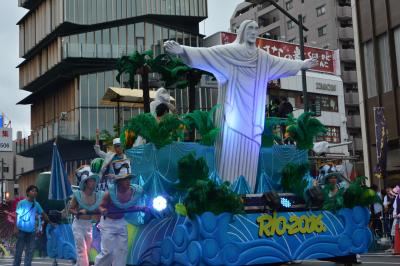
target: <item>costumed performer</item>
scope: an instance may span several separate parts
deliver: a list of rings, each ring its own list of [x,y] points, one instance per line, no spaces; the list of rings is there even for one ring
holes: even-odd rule
[[[101,251],[97,256],[95,260],[95,266],[109,266],[111,265],[118,266],[126,265],[128,249],[128,238],[127,223],[124,217],[124,213],[135,211],[149,212],[148,208],[139,206],[137,206],[143,194],[143,189],[139,186],[131,183],[132,176],[129,166],[129,160],[125,160],[116,171],[116,173],[113,184],[109,188],[109,189],[104,195],[102,202],[99,207],[99,209],[103,216],[101,218],[98,226],[101,234]]]
[[[92,229],[93,227],[92,222],[97,222],[99,219],[99,215],[94,215],[89,213],[97,211],[103,197],[103,192],[101,191],[96,192],[95,190],[99,181],[99,176],[90,172],[90,168],[78,168],[80,179],[79,190],[75,191],[72,198],[69,211],[76,216],[72,224],[72,230],[74,238],[77,257],[76,266],[89,266],[88,254],[90,250],[92,241]]]

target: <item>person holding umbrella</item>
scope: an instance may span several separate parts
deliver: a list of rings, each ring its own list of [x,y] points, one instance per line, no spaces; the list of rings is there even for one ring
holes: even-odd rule
[[[129,160],[121,160],[113,164],[115,175],[113,182],[110,186],[108,191],[104,195],[102,202],[99,207],[99,209],[102,215],[98,228],[100,229],[101,237],[101,251],[96,257],[95,262],[95,266],[126,265],[126,262],[128,250],[128,240],[127,223],[124,217],[125,212],[141,211],[146,212],[150,210],[146,207],[138,206],[144,190],[139,186],[131,183],[131,179],[133,176],[131,173]]]
[[[76,266],[89,266],[88,252],[90,249],[92,241],[92,221],[98,221],[100,216],[88,214],[97,210],[102,200],[103,195],[103,191],[95,192],[95,190],[99,181],[99,176],[90,172],[90,168],[87,166],[82,168],[78,168],[77,173],[80,177],[79,190],[74,192],[69,211],[76,216],[72,224],[72,230],[74,238],[77,256]]]

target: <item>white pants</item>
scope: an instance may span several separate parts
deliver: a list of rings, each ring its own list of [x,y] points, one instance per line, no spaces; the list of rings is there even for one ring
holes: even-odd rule
[[[89,266],[88,254],[90,250],[92,241],[92,225],[91,220],[75,219],[72,224],[72,230],[74,237],[75,244],[77,256],[76,266]]]
[[[98,226],[100,230],[101,236],[101,252],[96,256],[95,263],[96,266],[125,266],[126,264],[128,252],[128,238],[127,223],[124,218],[118,219],[114,219],[106,218],[102,217]]]

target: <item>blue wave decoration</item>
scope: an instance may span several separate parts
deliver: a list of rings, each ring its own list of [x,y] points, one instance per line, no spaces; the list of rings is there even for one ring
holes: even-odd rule
[[[306,231],[290,235],[285,231],[279,235],[265,236],[256,219],[265,214],[233,215],[229,213],[217,215],[207,212],[191,220],[186,217],[178,216],[171,217],[160,220],[153,220],[142,229],[138,234],[131,254],[130,263],[148,265],[160,264],[171,265],[250,265],[255,264],[278,263],[296,260],[315,259],[333,257],[367,252],[368,248],[372,241],[372,235],[368,227],[369,213],[366,208],[356,207],[352,209],[343,209],[336,213],[325,211],[293,212],[278,213],[273,217],[292,222],[291,217],[296,216],[302,219],[309,217],[320,217],[324,231],[319,233]],[[312,228],[304,219],[301,228]],[[282,228],[282,224],[278,223],[278,228]]]

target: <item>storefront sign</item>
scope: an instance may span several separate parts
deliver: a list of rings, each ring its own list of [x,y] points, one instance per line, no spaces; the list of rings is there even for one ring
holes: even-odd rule
[[[272,55],[289,59],[301,59],[300,54],[300,50],[299,45],[294,44],[285,42],[268,39],[261,38],[257,38],[257,46],[265,50]],[[317,58],[319,65],[312,70],[333,74],[337,74],[335,67],[335,63],[336,57],[334,51],[332,50],[323,49],[305,46],[304,50],[305,58]],[[221,32],[221,43],[223,44],[232,43],[236,38],[236,34],[232,33],[225,32]]]
[[[8,151],[12,151],[12,129],[10,128],[0,128],[0,152]]]
[[[332,84],[328,84],[317,82],[316,85],[316,89],[319,90],[332,91],[336,91],[336,85]]]
[[[318,216],[312,215],[303,215],[299,216],[295,215],[289,216],[289,222],[285,216],[279,216],[275,211],[272,216],[268,214],[265,214],[257,218],[257,222],[259,226],[259,237],[265,236],[269,237],[273,237],[275,235],[281,236],[285,234],[292,235],[299,233],[303,234],[318,233],[324,232],[327,230],[322,220],[324,215],[320,214]]]

